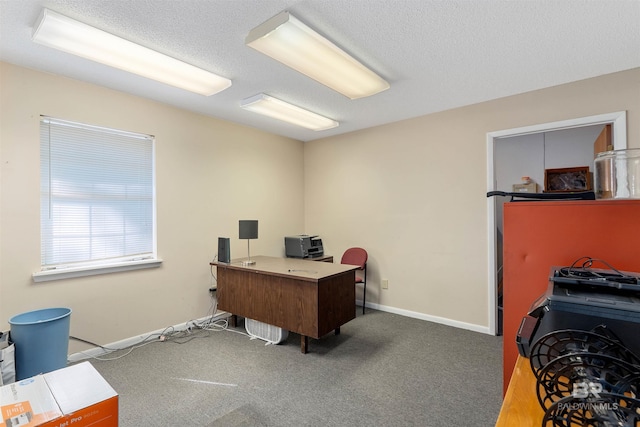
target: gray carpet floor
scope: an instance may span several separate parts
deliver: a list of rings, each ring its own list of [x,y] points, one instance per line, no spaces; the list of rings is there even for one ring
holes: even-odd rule
[[[501,406],[502,338],[373,310],[363,316],[358,308],[358,317],[342,327],[340,335],[328,335],[319,340],[309,339],[309,354],[300,353],[300,336],[292,333],[281,345],[271,345],[228,330],[211,331],[199,330],[187,335],[143,346],[126,355],[121,351],[105,356],[116,360],[105,361],[92,359],[91,362],[119,394],[120,426],[260,427],[265,426],[394,426],[449,427],[494,426]],[[245,332],[240,322],[235,332]]]

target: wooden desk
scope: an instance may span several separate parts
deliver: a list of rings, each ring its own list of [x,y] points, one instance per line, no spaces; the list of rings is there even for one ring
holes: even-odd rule
[[[329,255],[322,255],[324,256],[306,258],[308,259],[307,260],[313,261],[324,262],[333,263],[333,256]]]
[[[287,257],[293,259],[301,259],[305,260],[312,261],[324,262],[333,263],[333,256],[329,255],[320,255],[322,256],[318,256],[305,258]]]
[[[232,260],[230,264],[215,262],[210,263],[217,267],[217,293],[219,309],[238,315],[279,327],[301,335],[301,351],[305,354],[308,350],[308,337],[318,339],[332,331],[339,335],[340,326],[355,318],[355,271],[357,266],[310,261],[301,259],[257,256],[252,258],[256,263],[250,266],[243,266],[242,261],[246,259]]]
[[[502,408],[495,427],[539,427],[542,422],[544,412],[536,397],[536,379],[531,369],[529,359],[518,356],[503,402]]]

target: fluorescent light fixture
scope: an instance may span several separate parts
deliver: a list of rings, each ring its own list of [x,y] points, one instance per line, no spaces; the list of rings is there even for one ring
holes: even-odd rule
[[[32,38],[34,42],[57,49],[94,61],[202,95],[209,96],[219,92],[231,86],[230,80],[116,36],[47,9],[43,9],[34,30]]]
[[[316,131],[326,130],[337,127],[340,124],[336,121],[291,104],[264,94],[259,94],[246,99],[241,102],[241,107],[250,111],[267,116]]]
[[[376,94],[389,88],[390,84],[331,42],[288,13],[284,11],[250,31],[245,40],[247,45],[294,69],[352,99],[365,97]]]

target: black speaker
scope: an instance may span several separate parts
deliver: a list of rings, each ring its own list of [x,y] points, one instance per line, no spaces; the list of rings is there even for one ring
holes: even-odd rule
[[[224,263],[230,263],[230,238],[218,237],[218,261]]]

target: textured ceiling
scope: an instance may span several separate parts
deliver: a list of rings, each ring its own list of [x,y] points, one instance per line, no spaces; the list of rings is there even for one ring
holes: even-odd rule
[[[618,71],[640,67],[640,0],[476,0],[144,0],[0,0],[0,60],[30,68],[70,77],[304,141],[316,139]],[[32,28],[43,6],[50,9],[231,79],[233,87],[210,97],[203,97],[44,47],[31,42]],[[288,11],[382,75],[392,86],[386,91],[368,98],[350,100],[244,45],[245,36],[253,27],[284,10]],[[338,120],[341,126],[327,131],[313,132],[239,109],[240,100],[262,92]]]

